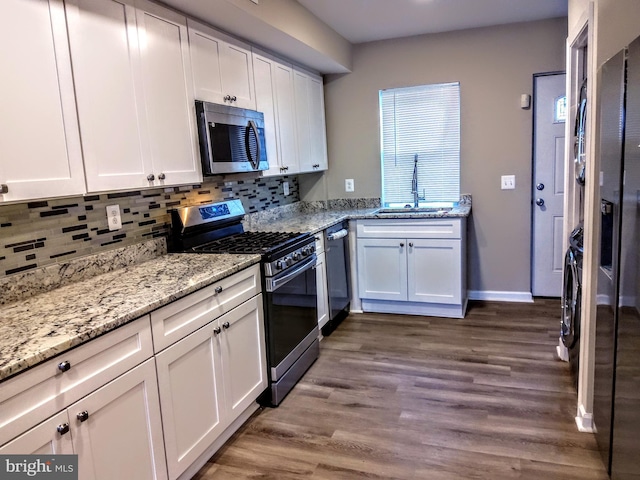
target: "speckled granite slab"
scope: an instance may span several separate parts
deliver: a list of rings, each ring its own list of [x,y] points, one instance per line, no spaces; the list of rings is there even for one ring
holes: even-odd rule
[[[471,195],[463,195],[458,206],[449,211],[443,212],[383,213],[378,213],[380,206],[376,199],[357,199],[353,201],[333,200],[328,203],[332,208],[323,209],[317,208],[321,203],[313,202],[311,207],[304,207],[305,202],[296,208],[292,205],[281,208],[272,209],[268,215],[252,214],[250,220],[245,223],[245,229],[256,231],[274,231],[307,232],[314,234],[332,226],[344,220],[357,219],[387,218],[443,218],[468,217],[471,212]]]
[[[260,255],[217,255],[169,254],[140,264],[103,274],[82,282],[72,284],[0,307],[0,381],[111,330],[173,301],[258,262]]]
[[[105,273],[150,260],[167,253],[166,238],[158,238],[130,246],[116,249],[32,270],[22,273],[0,278],[0,305],[6,304],[35,295],[53,290],[72,283],[80,282]]]

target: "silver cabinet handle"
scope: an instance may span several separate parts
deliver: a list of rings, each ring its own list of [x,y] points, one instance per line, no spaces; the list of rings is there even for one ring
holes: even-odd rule
[[[159,180],[165,180],[166,177],[164,173],[160,173],[158,177]]]
[[[64,423],[62,424],[57,426],[57,432],[61,435],[63,435],[69,432],[69,425],[68,423]]]
[[[409,244],[409,247],[413,247],[414,245],[411,241]]]
[[[405,244],[401,242],[400,245],[401,248],[405,246]]]
[[[0,194],[4,194],[8,193],[8,185],[4,184],[0,184]]]
[[[154,174],[150,174],[147,176],[147,180],[150,182],[155,180],[155,176]]]
[[[230,327],[230,323],[228,322],[224,322],[222,326],[223,326],[224,329],[229,329]]]
[[[58,364],[58,368],[61,372],[65,372],[69,370],[70,370],[71,366],[70,362],[66,361],[64,361]]]
[[[221,328],[219,327],[215,327],[213,331],[214,335],[219,335],[221,332]]]
[[[221,293],[223,291],[223,287],[221,286],[217,286],[214,291],[216,295]]]
[[[85,410],[77,414],[76,418],[81,422],[82,422],[86,421],[89,417],[89,415],[88,411]]]
[[[227,101],[231,101],[231,97],[230,95],[226,95],[224,98],[225,103]]]

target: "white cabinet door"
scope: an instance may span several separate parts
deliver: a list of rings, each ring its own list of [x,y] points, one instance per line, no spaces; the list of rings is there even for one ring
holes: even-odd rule
[[[0,95],[0,184],[6,187],[6,193],[0,193],[0,202],[80,194],[85,193],[84,175],[68,46],[67,31],[62,0],[3,0],[0,4],[0,43],[4,46],[0,52],[0,65],[2,69],[2,87]]]
[[[229,423],[234,420],[251,405],[267,386],[267,375],[262,298],[261,294],[247,301],[232,311],[220,317],[217,321],[222,330],[220,337],[222,353],[222,368]]]
[[[166,185],[190,183],[198,183],[202,181],[197,147],[195,125],[195,106],[187,30],[186,18],[147,0],[136,0],[138,29],[138,37],[140,42],[145,113],[153,168],[154,180],[148,185]]]
[[[67,13],[82,142],[89,191],[110,190],[148,186],[147,175],[153,172],[147,132],[142,89],[139,44],[136,23],[136,11],[134,7],[117,0],[67,0]]]
[[[156,355],[157,371],[169,477],[174,480],[199,457],[215,440],[224,430],[228,424],[224,414],[225,410],[222,379],[221,358],[218,324],[215,320]]]
[[[325,252],[324,252],[317,255],[316,272],[317,295],[318,299],[317,303],[318,319],[318,325],[320,329],[329,321],[329,312],[327,288],[327,278]]]
[[[299,170],[297,134],[296,111],[295,105],[293,69],[289,66],[280,63],[276,63],[275,68],[275,83],[277,104],[278,122],[278,140],[280,161],[284,174],[290,174],[297,173]]]
[[[358,282],[360,299],[387,300],[405,301],[407,297],[407,279],[406,240],[400,239],[363,238],[358,240],[357,249]]]
[[[0,454],[73,454],[73,447],[70,432],[66,431],[69,427],[69,421],[66,409],[41,423],[0,448]]]
[[[458,305],[462,303],[462,286],[461,241],[446,239],[409,239],[407,260],[408,268],[408,301]]]
[[[150,359],[91,394],[68,408],[74,448],[74,453],[78,454],[79,467],[83,480],[111,480],[117,478],[154,479],[167,479],[158,393],[154,360]]]
[[[279,153],[278,138],[278,122],[277,103],[275,81],[275,75],[276,63],[268,58],[253,53],[253,66],[255,83],[256,101],[256,109],[264,114],[266,148],[269,170],[263,172],[263,176],[270,176],[282,174],[281,169],[282,166]]]
[[[250,46],[237,41],[225,35],[197,22],[190,20],[188,22],[195,87],[196,99],[210,102],[255,110],[256,106],[253,66]]]
[[[299,172],[310,172],[323,170],[327,169],[326,136],[324,106],[324,95],[322,78],[294,68],[294,82],[298,154]]]

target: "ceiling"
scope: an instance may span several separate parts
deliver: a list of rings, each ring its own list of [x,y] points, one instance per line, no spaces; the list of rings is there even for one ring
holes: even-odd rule
[[[568,0],[297,0],[305,7],[339,34],[352,43],[357,43],[416,35],[536,20],[566,16],[568,11]]]

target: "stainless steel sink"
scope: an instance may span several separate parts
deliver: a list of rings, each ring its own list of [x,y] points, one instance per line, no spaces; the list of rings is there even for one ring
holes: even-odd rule
[[[404,207],[391,207],[387,208],[381,208],[374,213],[383,214],[387,213],[394,214],[406,214],[429,213],[440,213],[444,214],[450,212],[452,209],[452,207],[418,207],[416,208],[412,207],[408,208]]]

